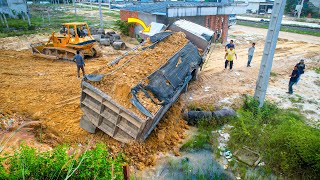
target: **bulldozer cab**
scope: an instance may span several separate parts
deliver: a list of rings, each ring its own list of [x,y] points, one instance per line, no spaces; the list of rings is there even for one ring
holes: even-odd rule
[[[39,56],[44,57],[55,59],[61,59],[72,60],[78,49],[85,56],[97,57],[100,53],[99,47],[98,47],[95,39],[91,35],[90,30],[87,23],[83,22],[76,22],[74,23],[66,23],[62,24],[62,28],[60,29],[60,33],[53,32],[48,41],[44,42],[37,43],[31,44],[32,53]]]
[[[51,40],[52,40],[55,47],[64,47],[68,45],[68,44],[73,45],[74,45],[88,41],[93,39],[91,36],[90,30],[87,23],[65,23],[63,24],[59,34],[55,35],[53,32],[52,36]]]

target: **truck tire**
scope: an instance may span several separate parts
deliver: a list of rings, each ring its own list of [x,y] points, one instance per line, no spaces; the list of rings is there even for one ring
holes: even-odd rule
[[[198,80],[199,68],[200,67],[196,68],[196,69],[192,71],[192,77],[191,81],[195,81]]]
[[[182,93],[186,93],[188,89],[188,82],[184,88],[183,87]]]

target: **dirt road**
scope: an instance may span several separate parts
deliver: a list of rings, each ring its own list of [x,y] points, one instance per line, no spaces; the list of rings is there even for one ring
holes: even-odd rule
[[[279,36],[279,38],[285,39],[293,41],[299,41],[316,44],[320,44],[320,37],[308,35],[298,34],[295,33],[285,32],[280,31]],[[237,25],[233,26],[232,26],[229,31],[229,36],[232,35],[233,32],[240,31],[247,32],[251,34],[256,34],[266,36],[267,34],[267,29],[258,28],[245,26]]]

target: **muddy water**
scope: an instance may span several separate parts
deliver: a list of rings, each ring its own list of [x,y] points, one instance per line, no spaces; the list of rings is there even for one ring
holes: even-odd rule
[[[134,175],[135,178],[140,179],[166,179],[170,180],[183,179],[235,179],[235,176],[231,172],[227,171],[215,160],[211,151],[206,150],[201,151],[184,153],[183,152],[181,157],[177,157],[172,155],[168,155],[161,157],[158,161],[156,166],[152,168],[149,168],[143,171],[137,171]]]

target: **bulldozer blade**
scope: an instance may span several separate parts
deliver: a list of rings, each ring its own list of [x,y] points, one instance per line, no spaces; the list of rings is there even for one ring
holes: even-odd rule
[[[45,58],[50,59],[57,60],[60,59],[56,56],[51,55],[39,54],[34,54],[34,56]]]
[[[86,80],[93,81],[97,82],[102,80],[105,75],[101,74],[90,74],[86,75]]]

